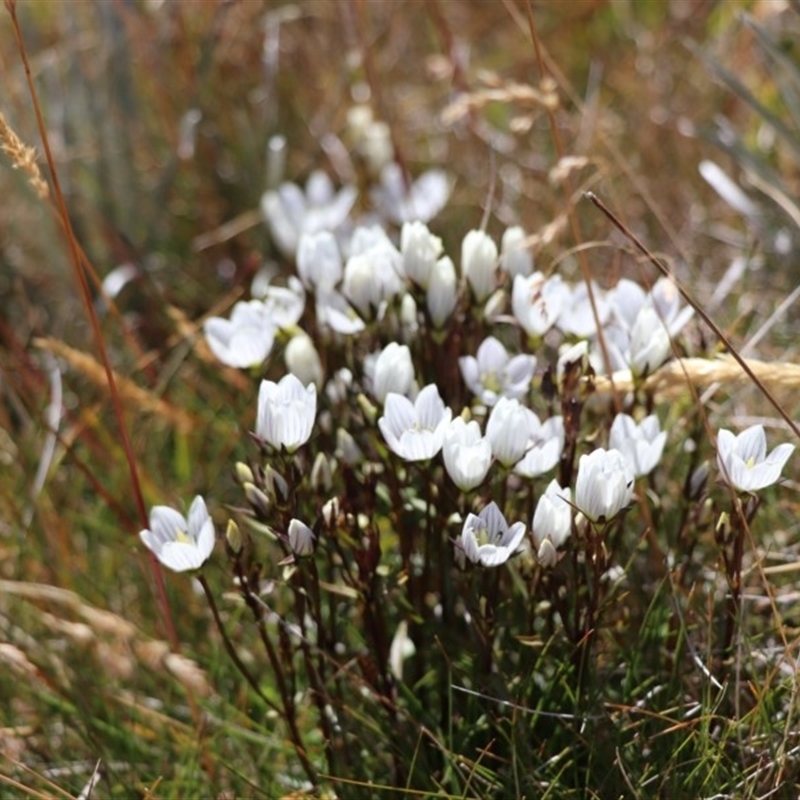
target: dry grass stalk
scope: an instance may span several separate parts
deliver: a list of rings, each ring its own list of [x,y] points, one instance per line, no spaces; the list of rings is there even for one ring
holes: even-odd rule
[[[43,178],[36,160],[36,149],[25,145],[10,126],[1,112],[0,114],[0,149],[8,155],[11,161],[13,168],[22,170],[28,177],[30,183],[39,198],[44,200],[49,197],[49,188],[47,183]]]
[[[182,432],[188,432],[192,427],[192,420],[188,415],[136,384],[131,380],[115,372],[114,377],[122,400],[146,413],[152,413],[173,425]],[[34,339],[35,346],[64,358],[70,365],[78,370],[98,386],[105,388],[107,384],[106,373],[101,364],[88,354],[74,349],[59,340],[49,337]]]
[[[652,393],[660,400],[676,398],[687,391],[687,381],[699,389],[717,382],[723,386],[751,380],[732,356],[723,355],[715,359],[691,358],[678,359],[667,363],[646,379],[644,383],[645,390]],[[770,390],[788,390],[800,388],[800,365],[787,362],[767,362],[751,359],[746,362],[758,379]],[[614,372],[612,377],[614,390],[627,392],[634,388],[632,375],[629,370]],[[602,393],[612,392],[612,380],[605,376],[598,376],[594,378],[595,391]]]

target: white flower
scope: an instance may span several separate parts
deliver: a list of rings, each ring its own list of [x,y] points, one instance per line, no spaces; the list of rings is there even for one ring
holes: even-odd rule
[[[438,260],[431,274],[426,300],[429,314],[434,327],[442,328],[455,308],[457,296],[457,279],[455,267],[451,259],[446,256]]]
[[[291,275],[287,281],[287,286],[270,285],[268,280],[263,281],[257,275],[251,286],[251,293],[263,302],[265,309],[265,313],[274,327],[278,329],[286,329],[295,326],[302,316],[305,305],[305,292],[302,283],[296,276]]]
[[[289,546],[293,554],[300,557],[311,555],[314,550],[315,536],[313,531],[308,525],[295,518],[291,518],[288,528],[288,534]]]
[[[505,518],[495,503],[492,502],[477,515],[469,514],[463,526],[462,533],[457,543],[463,551],[467,559],[474,563],[479,563],[485,566],[497,566],[503,564],[520,548],[525,532],[525,524],[519,521],[509,527]]]
[[[482,302],[487,299],[494,289],[498,254],[496,244],[486,233],[480,230],[472,230],[467,233],[462,242],[461,263],[462,274],[468,282],[478,302]]]
[[[537,559],[544,567],[552,567],[555,563],[557,549],[566,542],[571,532],[572,517],[571,492],[570,487],[562,488],[554,479],[547,487],[544,494],[540,497],[535,510],[532,522],[532,530],[534,542],[537,550]]]
[[[744,492],[754,492],[776,483],[784,466],[794,450],[794,445],[787,443],[780,444],[767,456],[766,436],[762,425],[754,425],[737,435],[726,429],[720,429],[717,438],[717,461],[722,479],[738,490]]]
[[[264,303],[258,300],[236,302],[229,319],[214,317],[207,319],[204,325],[204,333],[209,347],[217,358],[226,365],[239,368],[245,368],[261,364],[269,354],[274,343],[275,329]]]
[[[504,233],[501,242],[501,269],[509,275],[512,279],[518,275],[525,277],[531,274],[533,270],[533,257],[525,245],[526,235],[522,227],[516,226],[508,228]]]
[[[283,183],[277,190],[265,192],[261,200],[261,210],[275,242],[284,254],[291,257],[296,254],[301,234],[327,230],[334,231],[345,222],[357,197],[356,187],[346,186],[336,193],[329,177],[324,172],[316,171],[309,176],[305,192],[295,184]]]
[[[612,424],[609,436],[609,446],[620,451],[629,461],[636,477],[649,474],[660,461],[666,441],[667,432],[661,432],[658,419],[655,415],[651,415],[642,420],[638,425],[630,415],[620,413],[615,418]]]
[[[529,336],[542,336],[555,324],[569,295],[569,290],[558,274],[546,279],[542,273],[538,271],[529,276],[516,275],[512,290],[512,310],[519,323]]]
[[[322,326],[329,328],[339,334],[348,335],[359,333],[365,329],[365,324],[353,308],[341,294],[335,290],[326,290],[318,289],[316,297],[316,314],[318,323]]]
[[[284,359],[289,372],[295,375],[303,385],[311,383],[320,388],[324,378],[320,357],[310,337],[305,332],[299,331],[288,343],[284,352]]]
[[[142,530],[139,535],[142,541],[154,554],[163,565],[176,572],[197,569],[207,560],[213,549],[215,541],[215,530],[203,498],[198,495],[193,500],[187,518],[171,507],[165,506],[156,506],[151,509],[149,517],[150,529]]]
[[[380,317],[383,303],[401,292],[403,287],[402,272],[402,257],[383,231],[377,227],[356,229],[351,243],[352,253],[348,259],[345,267],[342,288],[343,292],[363,318],[369,318],[376,314]]]
[[[511,358],[503,345],[496,338],[489,336],[479,346],[476,356],[459,357],[459,364],[465,383],[474,394],[487,406],[494,406],[501,396],[512,398],[518,398],[525,394],[528,389],[536,366],[536,358],[531,355],[520,354]]]
[[[277,449],[284,447],[292,453],[309,439],[316,415],[316,388],[313,383],[304,388],[299,379],[293,374],[288,374],[278,383],[262,379],[259,391],[256,430],[256,435]]]
[[[665,362],[670,352],[671,348],[669,332],[656,311],[650,305],[644,305],[639,312],[630,333],[630,351],[629,362],[631,371],[634,375],[643,376],[651,373]]]
[[[560,330],[566,334],[582,338],[596,334],[598,320],[601,327],[606,325],[611,314],[611,306],[601,288],[593,281],[591,285],[594,309],[590,299],[588,285],[584,282],[580,282],[573,287],[565,297],[561,313],[558,318],[557,325]],[[595,319],[595,310],[597,315]]]
[[[634,473],[631,464],[618,450],[598,448],[591,453],[580,457],[575,489],[575,506],[592,522],[605,522],[610,520],[630,504],[633,496]]]
[[[343,273],[342,259],[335,236],[329,231],[319,231],[315,233],[304,233],[300,238],[297,256],[297,272],[304,285],[313,290],[332,290],[342,277]]]
[[[436,455],[442,447],[445,431],[452,417],[452,411],[444,405],[435,384],[430,384],[422,389],[413,404],[409,399],[399,394],[389,393],[385,401],[384,415],[378,419],[379,428],[391,450],[406,461],[415,461],[429,459]]]
[[[403,267],[406,275],[419,286],[426,290],[430,283],[431,274],[443,252],[442,239],[433,235],[422,221],[404,223],[401,232],[401,252],[403,259]]]
[[[531,412],[532,416],[529,420],[531,427],[525,455],[514,467],[515,473],[527,478],[534,478],[550,470],[558,464],[563,451],[565,434],[564,430],[563,417],[557,416],[547,419],[544,423],[540,423],[537,416]]]
[[[387,395],[391,392],[405,396],[409,394],[414,384],[414,368],[408,346],[391,342],[378,354],[365,363],[365,371],[370,379],[371,390],[372,394],[381,404],[385,403]]]
[[[492,460],[491,444],[486,437],[481,436],[479,424],[475,421],[465,422],[462,417],[456,417],[449,425],[444,435],[443,448],[443,456],[447,473],[460,490],[466,492],[480,485],[486,476]]]
[[[501,397],[493,408],[488,420],[486,434],[491,444],[493,454],[501,464],[507,467],[519,461],[526,451],[529,445],[529,438],[539,425],[538,419],[532,411],[520,404],[518,400]]]
[[[395,163],[389,163],[381,170],[380,185],[371,190],[371,197],[377,211],[385,219],[396,224],[416,220],[427,222],[439,213],[446,203],[451,191],[450,183],[442,170],[428,170],[408,186],[400,166]]]

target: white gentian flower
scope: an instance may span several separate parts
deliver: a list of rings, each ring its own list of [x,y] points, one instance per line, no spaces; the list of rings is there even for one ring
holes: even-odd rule
[[[430,384],[421,390],[413,404],[409,399],[399,394],[389,393],[385,402],[384,415],[378,419],[379,428],[391,450],[406,461],[418,461],[432,458],[441,450],[445,432],[452,416],[452,411],[444,405],[435,384]]]
[[[649,474],[659,462],[662,456],[667,437],[666,431],[661,432],[658,418],[654,415],[650,415],[637,424],[633,418],[626,414],[620,413],[615,418],[610,429],[609,440],[609,446],[620,451],[629,461],[636,477],[643,476]]]
[[[559,416],[552,417],[541,423],[532,411],[530,436],[524,457],[514,467],[515,473],[527,478],[533,478],[543,474],[554,468],[559,462],[563,451],[565,434],[564,430],[563,417]]]
[[[466,519],[457,545],[462,549],[467,559],[474,563],[486,566],[500,566],[516,553],[523,541],[525,530],[524,522],[516,522],[510,527],[496,503],[492,502],[477,515],[470,513]]]
[[[300,238],[297,256],[297,269],[298,275],[304,285],[308,288],[315,291],[331,291],[341,279],[343,274],[343,264],[336,238],[330,231],[319,231],[315,233],[304,233]]]
[[[443,248],[441,239],[432,234],[424,223],[419,221],[404,223],[401,232],[401,252],[403,259],[403,268],[406,276],[426,291],[430,284],[431,275],[436,266],[437,260],[442,256]]]
[[[407,396],[414,386],[414,368],[408,346],[391,342],[378,354],[365,362],[365,371],[370,380],[371,393],[381,404],[385,403],[387,395],[391,392],[402,395]]]
[[[782,470],[795,448],[794,444],[784,443],[779,445],[768,455],[764,429],[762,425],[754,425],[737,435],[726,429],[720,429],[717,438],[717,463],[723,480],[741,492],[754,492],[778,482]]]
[[[364,322],[355,310],[337,290],[318,290],[316,297],[316,317],[319,325],[330,329],[337,333],[345,335],[352,335],[362,332],[366,327]]]
[[[358,311],[363,318],[370,318],[376,314],[380,316],[384,303],[403,290],[402,257],[383,231],[375,225],[371,228],[359,228],[355,231],[351,244],[351,254],[345,266],[342,287],[343,293]]]
[[[532,533],[537,552],[537,559],[544,567],[551,567],[556,563],[556,550],[565,543],[571,532],[572,518],[571,491],[569,487],[563,488],[554,479],[547,487],[544,494],[540,497],[535,510],[532,522]]]
[[[443,444],[443,456],[447,473],[460,490],[466,492],[480,485],[487,475],[492,459],[492,453],[490,441],[481,435],[478,423],[473,420],[468,423],[461,417],[455,417],[445,432]]]
[[[305,305],[305,291],[302,283],[296,276],[292,275],[288,278],[286,286],[277,286],[255,279],[251,287],[251,293],[264,303],[266,313],[275,328],[282,329],[287,329],[295,326],[302,316]]]
[[[311,555],[314,551],[315,537],[313,530],[303,522],[295,518],[291,518],[288,528],[288,539],[290,549],[295,556],[302,557]]]
[[[669,355],[671,350],[670,336],[668,331],[658,314],[651,306],[645,304],[639,312],[630,333],[630,368],[632,373],[637,376],[646,376],[662,365]]]
[[[477,301],[482,302],[486,300],[494,289],[498,254],[496,244],[486,233],[480,230],[472,230],[467,233],[462,242],[461,261],[462,274],[468,282]]]
[[[575,489],[575,506],[592,522],[607,522],[630,504],[633,497],[634,472],[630,462],[618,450],[598,448],[591,453],[580,457]]]
[[[442,328],[449,318],[455,307],[457,298],[457,277],[455,267],[451,259],[446,256],[438,260],[431,274],[429,286],[427,292],[427,307],[432,322],[435,328]]]
[[[533,270],[533,257],[525,245],[526,234],[523,228],[519,226],[509,227],[504,233],[501,242],[501,259],[500,263],[501,269],[513,279],[518,275],[525,277],[529,276]]]
[[[301,331],[294,335],[287,345],[284,352],[284,359],[289,372],[295,375],[304,386],[312,382],[319,389],[322,385],[324,378],[321,360],[312,340],[305,332]]]
[[[512,398],[519,398],[527,392],[536,366],[536,358],[531,355],[520,354],[511,358],[502,344],[496,338],[489,336],[479,346],[476,356],[459,357],[459,365],[466,385],[480,400],[485,406],[494,406],[501,396]]]
[[[262,379],[259,390],[256,429],[256,435],[277,449],[284,447],[291,453],[308,441],[315,421],[317,400],[316,386],[312,383],[305,387],[296,376],[290,373],[283,377],[279,383]]]
[[[569,289],[558,274],[547,278],[538,271],[529,276],[516,275],[512,290],[512,308],[514,315],[528,335],[532,337],[542,336],[556,323],[569,296]]]
[[[655,283],[648,295],[647,302],[655,308],[661,318],[667,326],[670,336],[675,337],[693,316],[695,310],[690,306],[681,307],[681,295],[674,281],[666,277],[661,277]]]
[[[427,222],[435,216],[445,206],[451,191],[450,183],[444,171],[434,169],[426,171],[408,186],[400,166],[395,163],[389,163],[381,171],[380,184],[370,192],[374,207],[383,218],[398,225],[415,220]]]
[[[565,334],[583,338],[596,334],[598,320],[601,327],[605,326],[611,314],[611,306],[606,297],[604,291],[593,281],[591,285],[592,293],[594,300],[594,310],[589,295],[589,290],[586,283],[582,281],[575,285],[566,296],[557,323],[558,328]],[[595,310],[598,316],[595,320]]]
[[[316,171],[309,176],[305,192],[295,184],[283,183],[275,190],[266,192],[261,198],[261,210],[275,242],[284,255],[291,257],[295,256],[302,233],[312,233],[322,230],[336,231],[346,220],[357,198],[357,189],[352,186],[346,186],[336,193],[329,177],[321,171]]]
[[[645,304],[647,296],[643,288],[637,283],[628,279],[622,279],[609,291],[607,296],[612,309],[613,316],[628,330],[632,327],[641,307]]]
[[[150,529],[142,530],[139,535],[142,541],[154,554],[163,565],[176,572],[197,569],[207,560],[213,549],[215,541],[215,530],[204,500],[199,495],[194,498],[187,518],[169,506],[156,506],[151,509],[149,517]]]
[[[507,468],[519,461],[528,448],[530,436],[539,427],[539,420],[533,412],[521,404],[518,400],[501,397],[493,408],[489,416],[486,430],[486,434],[491,444],[493,454],[497,460]]]
[[[259,300],[239,301],[234,305],[230,319],[211,317],[204,322],[204,333],[209,347],[217,358],[226,365],[238,368],[246,368],[259,365],[264,361],[271,351],[275,336],[275,327],[263,302]]]

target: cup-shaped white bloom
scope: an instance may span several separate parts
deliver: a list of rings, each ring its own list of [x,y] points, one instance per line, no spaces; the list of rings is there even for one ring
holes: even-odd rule
[[[203,498],[199,495],[194,498],[187,518],[169,506],[156,506],[151,509],[149,517],[149,529],[142,530],[139,535],[142,541],[154,554],[163,565],[174,571],[180,572],[199,568],[209,557],[213,549],[215,541],[215,533],[214,526]]]
[[[533,258],[530,252],[525,246],[526,234],[523,228],[519,226],[509,227],[504,233],[501,242],[501,259],[500,263],[501,269],[509,275],[512,279],[518,275],[525,277],[533,273]]]
[[[419,221],[404,223],[401,232],[401,251],[404,271],[408,278],[424,289],[428,289],[432,272],[443,252],[442,240],[432,234],[424,223]]]
[[[431,274],[427,295],[427,305],[429,314],[434,327],[442,328],[455,308],[457,296],[457,279],[455,267],[451,259],[446,256],[438,260]]]
[[[498,254],[496,244],[486,233],[480,230],[472,230],[467,233],[462,242],[461,263],[462,273],[468,282],[477,301],[482,302],[487,299],[494,289]]]
[[[591,453],[580,456],[575,489],[575,504],[585,517],[594,522],[607,522],[629,505],[633,497],[634,472],[630,462],[618,450],[598,448]]]
[[[436,216],[446,203],[451,191],[451,185],[444,171],[435,169],[426,171],[408,186],[401,167],[395,163],[389,163],[381,170],[380,184],[372,189],[370,193],[374,207],[383,218],[398,225],[414,220],[426,222]]]
[[[780,444],[767,455],[766,436],[762,425],[754,425],[737,435],[726,429],[720,429],[717,438],[717,461],[722,479],[738,490],[744,492],[754,492],[774,484],[779,480],[782,469],[794,450],[794,445],[789,443]]]
[[[474,563],[486,566],[498,566],[506,562],[521,546],[525,532],[525,525],[521,521],[509,526],[504,516],[495,503],[491,502],[477,515],[470,513],[464,523],[461,536],[457,542],[467,559]]]
[[[540,424],[534,413],[533,417],[535,421],[528,443],[528,448],[524,456],[514,467],[514,472],[526,478],[533,478],[543,474],[554,468],[559,462],[563,451],[565,435],[564,430],[563,417],[559,416],[552,417]]]
[[[336,238],[331,231],[319,231],[315,233],[304,233],[300,238],[297,256],[297,272],[304,285],[313,290],[332,290],[342,277],[343,273],[342,259]]]
[[[557,325],[560,330],[566,334],[578,337],[588,337],[597,333],[598,321],[601,327],[607,323],[611,314],[611,306],[606,297],[605,293],[595,282],[591,283],[592,295],[594,302],[594,309],[589,294],[589,289],[585,282],[580,282],[573,287],[565,297],[561,313],[558,318]]]
[[[369,318],[380,309],[382,303],[390,299],[400,292],[403,287],[402,274],[402,257],[382,230],[375,227],[357,229],[351,242],[352,253],[345,266],[342,288],[344,294],[364,318]]]
[[[371,364],[371,393],[381,404],[385,403],[387,395],[391,392],[402,395],[408,395],[414,383],[414,370],[409,347],[391,341],[378,355]]]
[[[492,459],[491,445],[488,439],[481,435],[480,428],[476,421],[465,422],[462,417],[456,417],[449,425],[445,433],[442,452],[446,469],[453,482],[465,493],[481,484],[487,475]]]
[[[494,406],[501,396],[512,398],[519,398],[527,392],[536,366],[536,358],[531,355],[521,354],[511,358],[504,346],[496,338],[489,336],[479,346],[476,356],[459,357],[459,364],[465,383],[474,394],[487,406]]]
[[[305,385],[312,383],[317,387],[321,387],[324,379],[321,361],[318,353],[310,337],[302,331],[293,336],[284,350],[284,359],[289,372],[293,374]]]
[[[558,274],[547,278],[538,271],[526,277],[519,275],[515,276],[512,291],[512,308],[514,315],[529,336],[542,336],[555,324],[569,295],[569,290]]]
[[[359,333],[365,329],[365,324],[354,309],[340,293],[335,290],[326,290],[318,289],[316,297],[316,315],[318,323],[322,326],[329,328],[339,334],[348,335]]]
[[[651,415],[642,420],[639,424],[629,415],[621,413],[614,418],[609,435],[609,446],[620,451],[630,462],[636,477],[649,474],[660,461],[666,441],[667,433],[661,431],[658,419],[655,415]]]
[[[663,322],[654,308],[649,305],[644,305],[638,313],[630,334],[630,368],[633,375],[644,376],[651,373],[664,363],[670,352],[671,348],[669,333]]]
[[[334,231],[346,220],[357,197],[357,188],[348,185],[336,193],[330,179],[324,172],[318,171],[309,176],[305,192],[295,184],[283,183],[277,190],[265,192],[261,200],[261,210],[275,242],[284,254],[291,257],[296,254],[302,233],[324,230]]]
[[[571,491],[569,487],[563,488],[554,479],[547,487],[544,494],[540,497],[535,510],[532,522],[532,532],[539,562],[544,566],[549,567],[554,565],[557,549],[565,543],[571,532],[572,518]]]
[[[300,557],[311,555],[314,550],[315,536],[312,529],[303,522],[293,517],[289,524],[287,534],[288,532],[289,547],[293,554]]]
[[[608,293],[608,298],[614,318],[626,329],[630,329],[633,325],[640,310],[645,303],[647,295],[639,284],[629,279],[621,279]]]
[[[295,326],[302,316],[305,305],[305,292],[302,282],[294,275],[288,277],[287,286],[271,285],[268,280],[260,280],[258,276],[253,281],[250,292],[264,303],[265,312],[274,327],[280,329],[286,329]]]
[[[539,427],[539,420],[533,412],[521,404],[518,400],[501,397],[492,410],[487,425],[486,434],[491,444],[493,454],[500,463],[508,467],[520,460],[528,448],[530,436]]]
[[[442,447],[445,431],[450,422],[452,415],[451,409],[446,407],[435,384],[430,384],[420,391],[414,403],[402,395],[389,392],[385,402],[384,415],[377,421],[384,438],[391,450],[406,461],[416,461],[429,459],[436,455]]]
[[[207,319],[204,325],[204,333],[209,347],[217,358],[226,365],[238,368],[245,368],[261,364],[269,354],[274,342],[275,328],[270,319],[264,304],[258,300],[236,302],[229,319],[214,317]]]
[[[256,435],[277,449],[283,447],[291,453],[308,441],[315,421],[317,400],[316,386],[312,383],[305,387],[296,376],[290,373],[285,376],[277,383],[263,379],[259,388],[256,430]]]

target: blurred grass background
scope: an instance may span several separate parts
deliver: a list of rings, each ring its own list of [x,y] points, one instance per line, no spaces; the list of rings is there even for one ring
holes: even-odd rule
[[[323,168],[339,185],[360,178],[345,132],[347,111],[365,99],[390,126],[397,154],[413,175],[430,166],[443,166],[454,179],[454,196],[433,225],[451,252],[491,203],[488,230],[496,236],[510,223],[537,232],[576,202],[591,271],[604,286],[625,275],[640,280],[640,265],[593,207],[549,180],[558,156],[546,114],[510,100],[486,103],[454,123],[442,114],[454,99],[487,86],[538,85],[540,76],[523,2],[386,1],[200,2],[72,0],[20,3],[18,13],[74,230],[100,279],[123,263],[133,264],[137,276],[102,314],[103,332],[116,370],[169,405],[181,423],[130,402],[127,418],[148,504],[175,502],[199,492],[214,496],[218,508],[237,499],[231,466],[248,452],[246,431],[253,423],[256,396],[249,381],[197,356],[191,325],[212,309],[229,306],[264,262],[290,270],[257,217],[260,197],[272,180],[267,145],[276,134],[288,140],[281,179],[303,181],[313,169]],[[276,782],[285,769],[288,749],[267,719],[258,725],[247,714],[247,697],[208,623],[207,607],[186,579],[166,583],[185,656],[169,655],[148,568],[135,534],[140,526],[106,390],[97,376],[61,351],[65,416],[43,490],[34,497],[31,486],[46,443],[51,361],[40,339],[47,336],[79,351],[96,353],[57,219],[6,158],[0,164],[0,635],[0,773],[29,787],[30,796],[77,796],[100,758],[107,778],[101,797],[280,796],[293,788]],[[730,208],[698,174],[699,161],[709,157],[738,180],[748,151],[778,174],[789,197],[797,198],[800,158],[741,94],[722,81],[713,64],[725,66],[763,103],[797,132],[797,119],[743,16],[746,12],[796,64],[798,15],[789,2],[575,1],[532,4],[538,38],[563,102],[555,117],[565,154],[588,159],[573,186],[597,192],[656,251],[662,252],[700,301],[709,300],[736,255],[750,259],[730,294],[714,308],[715,319],[742,344],[798,282],[797,264],[773,242],[781,229],[797,240],[784,208],[750,188],[762,211],[757,226]],[[6,11],[0,14],[1,112],[25,142],[41,148],[13,32]],[[758,346],[761,358],[797,361],[796,304]],[[745,391],[714,406],[721,418],[760,413],[757,392]],[[566,231],[537,256],[545,268],[576,243]],[[779,529],[775,541],[795,553],[796,530]],[[191,718],[197,701],[209,711],[200,735]],[[720,130],[735,130],[740,148],[720,148]],[[576,279],[576,260],[570,256],[559,268]],[[241,232],[229,237],[221,227],[236,220]]]

